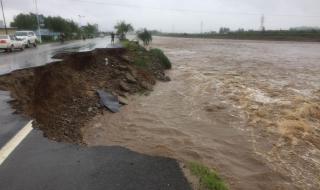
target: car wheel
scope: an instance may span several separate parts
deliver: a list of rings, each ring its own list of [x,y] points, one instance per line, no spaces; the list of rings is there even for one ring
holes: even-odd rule
[[[25,47],[23,44],[22,47],[19,49],[22,51],[24,51]]]
[[[32,45],[36,48],[37,47],[37,43],[36,42]]]

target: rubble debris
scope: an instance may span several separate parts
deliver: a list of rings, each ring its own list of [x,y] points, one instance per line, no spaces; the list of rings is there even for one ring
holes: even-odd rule
[[[119,96],[118,99],[120,104],[124,105],[128,105],[129,103],[129,102],[125,97]]]
[[[127,82],[132,83],[136,83],[137,82],[135,78],[129,73],[128,74],[127,72],[126,77]]]
[[[127,83],[126,83],[123,81],[121,81],[119,85],[120,85],[120,89],[126,92],[130,92],[130,88]]]

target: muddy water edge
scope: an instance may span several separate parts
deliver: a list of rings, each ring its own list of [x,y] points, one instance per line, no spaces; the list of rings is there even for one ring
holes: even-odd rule
[[[99,115],[87,124],[83,131],[85,141],[89,146],[106,145],[120,145],[142,153],[172,157],[180,160],[184,163],[191,161],[198,161],[218,171],[227,182],[231,189],[320,189],[320,110],[319,106],[320,85],[319,81],[320,67],[320,43],[271,42],[170,38],[158,37],[154,39],[153,46],[163,49],[173,63],[173,69],[167,73],[171,77],[172,81],[168,83],[158,83],[149,95],[137,95],[132,97],[129,105],[123,108],[120,113]]]

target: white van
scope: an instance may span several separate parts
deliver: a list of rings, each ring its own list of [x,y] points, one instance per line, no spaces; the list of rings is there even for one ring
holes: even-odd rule
[[[15,35],[18,39],[23,40],[24,43],[26,47],[37,47],[37,38],[36,34],[32,31],[17,31]]]

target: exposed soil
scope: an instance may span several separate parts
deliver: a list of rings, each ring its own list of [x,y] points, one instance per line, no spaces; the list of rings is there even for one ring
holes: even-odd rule
[[[53,140],[76,143],[83,143],[82,135],[80,130],[83,125],[96,115],[103,113],[104,108],[100,106],[98,97],[96,91],[102,89],[110,91],[115,95],[125,100],[128,95],[151,90],[157,79],[161,80],[165,76],[160,63],[154,59],[144,68],[134,65],[132,61],[134,59],[131,52],[122,48],[117,49],[97,49],[91,52],[72,53],[56,55],[54,58],[62,59],[62,61],[51,63],[44,66],[16,71],[0,77],[0,90],[11,91],[11,96],[15,99],[10,103],[18,112],[34,118],[35,122],[35,126],[43,131],[45,136]],[[141,53],[147,55],[148,51],[142,50]]]

